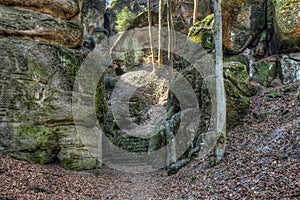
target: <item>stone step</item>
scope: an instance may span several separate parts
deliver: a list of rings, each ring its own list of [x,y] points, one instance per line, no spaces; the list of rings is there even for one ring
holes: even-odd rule
[[[131,152],[146,152],[148,151],[149,141],[148,139],[135,137],[131,136],[123,136],[119,137],[116,143],[116,145],[124,150]]]

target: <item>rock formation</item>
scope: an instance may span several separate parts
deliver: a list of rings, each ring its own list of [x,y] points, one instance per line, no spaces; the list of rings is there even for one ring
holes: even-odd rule
[[[86,141],[95,141],[95,138],[90,139],[91,135],[86,136],[78,134],[74,124],[72,109],[72,94],[75,77],[85,57],[83,49],[70,49],[81,47],[84,31],[81,18],[82,12],[82,0],[76,0],[30,1],[2,0],[0,4],[0,44],[2,51],[0,55],[1,60],[0,73],[1,80],[0,99],[0,149],[11,153],[18,158],[43,164],[59,161],[63,167],[74,170],[90,170],[96,167],[96,158],[90,153],[97,147],[94,143]]]

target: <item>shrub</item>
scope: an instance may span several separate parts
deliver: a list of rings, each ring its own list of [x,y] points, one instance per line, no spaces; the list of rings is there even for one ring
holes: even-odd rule
[[[116,21],[117,23],[116,30],[120,32],[123,31],[127,30],[130,25],[132,24],[135,17],[135,14],[131,11],[130,11],[128,7],[125,6],[121,11],[118,15],[117,13],[117,21]]]

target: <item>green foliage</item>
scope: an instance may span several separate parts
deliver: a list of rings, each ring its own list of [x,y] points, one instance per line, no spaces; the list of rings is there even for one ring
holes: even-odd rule
[[[280,97],[280,93],[276,91],[274,91],[270,93],[269,97],[272,98],[276,98]]]
[[[117,0],[112,0],[110,4],[111,9],[112,8],[116,6]]]
[[[130,11],[128,7],[125,6],[121,11],[118,15],[117,13],[117,18],[116,22],[117,22],[116,30],[120,32],[125,31],[129,28],[131,24],[132,24],[135,17],[135,14],[131,11]]]

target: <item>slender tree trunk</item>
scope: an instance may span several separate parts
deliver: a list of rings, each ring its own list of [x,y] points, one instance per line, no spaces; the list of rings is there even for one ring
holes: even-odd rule
[[[162,51],[162,29],[163,17],[162,19],[163,13],[163,0],[159,0],[159,17],[158,34],[158,68],[161,68],[161,64],[163,63],[162,58],[163,60]]]
[[[168,10],[167,15],[168,33],[168,58],[167,56],[168,62],[168,71],[169,81],[169,85],[171,84],[170,82],[172,79],[172,74],[174,67],[173,58],[173,54],[175,42],[174,26],[173,19],[172,7],[171,0],[167,0],[167,8]],[[170,92],[169,90],[168,93]]]
[[[156,58],[156,52],[154,48],[153,49],[154,44],[153,46],[153,40],[152,35],[153,37],[152,28],[152,22],[151,7],[151,0],[147,0],[148,8],[148,17],[149,31],[150,47],[151,48],[152,60],[153,70],[156,71],[156,61],[155,56]]]
[[[226,101],[224,85],[223,74],[223,58],[222,35],[222,25],[221,4],[221,0],[214,0],[214,37],[216,56],[216,61],[215,68],[216,78],[217,112],[216,120],[217,132],[219,134],[219,138],[216,145],[215,149],[216,163],[218,163],[222,158],[224,154],[225,149],[226,127]]]
[[[200,0],[194,0],[194,4],[193,19],[193,24],[194,24],[198,21],[198,17],[199,7],[198,9],[199,6],[198,1]]]
[[[167,0],[167,13],[168,35],[168,60],[170,67],[174,67],[173,66],[172,60],[173,62],[172,54],[174,46],[174,32],[173,34],[174,27],[172,15],[172,9],[171,0]]]

